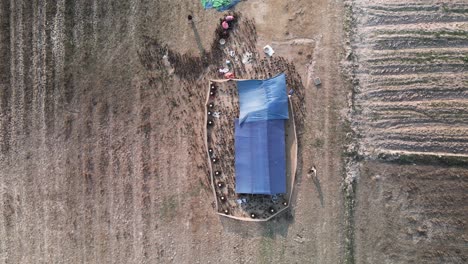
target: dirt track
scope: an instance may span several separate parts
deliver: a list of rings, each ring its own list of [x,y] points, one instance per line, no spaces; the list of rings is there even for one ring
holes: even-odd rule
[[[298,93],[293,99],[300,120],[298,173],[291,213],[264,224],[244,223],[219,218],[214,212],[203,142],[203,105],[207,81],[214,76],[222,57],[213,44],[213,35],[221,14],[215,11],[204,11],[198,1],[40,0],[31,4],[21,1],[0,1],[0,217],[0,263],[354,263],[405,263],[423,260],[429,263],[466,263],[466,167],[462,156],[466,154],[466,60],[466,5],[415,6],[405,2],[403,6],[384,5],[379,1],[350,1],[357,19],[348,21],[343,1],[314,1],[248,0],[235,7],[255,31],[247,43],[260,54],[264,44],[272,44],[279,56],[286,58],[296,74]],[[345,175],[354,177],[354,194],[345,198],[343,191]],[[343,66],[355,66],[351,80],[343,79]],[[166,44],[173,71],[168,71],[163,60]],[[353,33],[346,53],[345,31]],[[317,177],[308,177],[307,172],[314,165],[317,169]],[[322,87],[313,86],[313,78],[318,76],[322,79]],[[195,16],[193,28],[186,20],[189,12]],[[200,58],[199,44],[205,49],[207,61]],[[409,152],[437,154],[427,158]],[[345,170],[345,159],[355,162]],[[349,143],[356,143],[356,148],[344,148]],[[456,159],[445,159],[448,154],[455,155]],[[260,72],[260,77],[268,77],[268,72]],[[396,155],[395,150],[409,155]]]

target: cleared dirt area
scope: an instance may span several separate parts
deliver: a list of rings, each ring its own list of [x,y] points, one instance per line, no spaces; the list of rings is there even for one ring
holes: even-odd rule
[[[356,29],[355,40],[352,45],[359,65],[355,72],[359,83],[356,87],[354,108],[360,114],[356,122],[364,139],[361,143],[370,155],[399,151],[415,153],[430,153],[438,155],[458,155],[468,156],[467,140],[468,130],[468,56],[468,4],[440,3],[427,1],[410,3],[397,1],[393,3],[377,1],[356,1],[355,16]]]

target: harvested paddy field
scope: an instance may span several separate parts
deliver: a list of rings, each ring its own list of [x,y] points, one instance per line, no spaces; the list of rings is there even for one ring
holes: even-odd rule
[[[433,1],[357,1],[350,4],[348,9],[354,15],[347,21],[352,33],[351,48],[347,58],[353,63],[353,126],[357,134],[355,142],[360,147],[350,151],[355,156],[355,167],[351,166],[347,173],[356,180],[354,186],[355,203],[350,206],[354,215],[355,262],[360,263],[465,263],[468,259],[466,248],[468,208],[466,204],[468,185],[468,60],[468,3],[461,1],[448,1],[444,3]]]
[[[355,25],[355,38],[352,45],[353,51],[349,58],[356,57],[355,77],[357,81],[354,97],[354,108],[357,113],[355,124],[363,138],[361,143],[366,154],[375,156],[382,153],[404,152],[409,153],[425,153],[437,155],[468,156],[468,3],[439,3],[428,1],[401,2],[397,1],[355,1],[354,18],[350,23]]]

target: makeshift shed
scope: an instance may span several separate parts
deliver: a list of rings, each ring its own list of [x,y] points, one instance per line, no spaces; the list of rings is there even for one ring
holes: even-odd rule
[[[286,193],[286,175],[285,130],[285,120],[278,119],[272,120],[264,120],[240,124],[239,119],[235,119],[235,161],[236,183],[236,193],[253,194],[266,194],[270,195]]]
[[[286,90],[286,75],[282,73],[272,78],[264,80],[247,80],[237,81],[237,86],[239,95],[240,115],[239,119],[235,119],[235,163],[236,185],[236,193],[253,194],[263,194],[272,195],[286,193],[286,165],[285,120],[289,118],[288,107],[288,98]]]
[[[269,79],[261,80],[249,80],[237,81],[237,85],[239,96],[240,111],[239,118],[241,125],[245,122],[250,122],[280,119],[288,119],[288,98],[286,88],[286,75],[283,73]]]

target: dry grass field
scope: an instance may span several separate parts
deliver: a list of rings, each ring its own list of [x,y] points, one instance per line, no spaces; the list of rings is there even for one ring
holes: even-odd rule
[[[438,2],[434,1],[373,1],[354,1],[348,10],[352,10],[353,18],[348,21],[353,30],[352,53],[348,58],[354,62],[353,126],[356,130],[360,159],[367,160],[359,164],[360,176],[356,183],[355,228],[356,263],[465,263],[468,259],[466,248],[467,238],[466,220],[468,215],[466,204],[468,181],[468,3],[461,1]]]
[[[238,78],[265,78],[283,70],[289,73],[289,86],[298,92],[291,98],[297,118],[299,157],[291,211],[265,223],[246,223],[218,216],[215,211],[204,142],[206,85],[210,79],[216,79],[224,58],[215,34],[222,13],[203,9],[198,1],[166,0],[45,0],[29,1],[11,0],[0,2],[0,263],[463,263],[467,262],[466,193],[468,178],[466,166],[467,146],[467,4],[463,1],[296,0],[249,0],[240,2],[235,9],[241,20],[231,42],[256,54],[255,63],[246,68],[236,67]],[[273,59],[265,59],[261,49],[268,43],[277,51]],[[316,88],[313,79],[319,76],[323,83]],[[194,16],[193,24],[187,21],[188,13]],[[317,174],[308,173],[313,166]]]
[[[468,156],[467,140],[468,128],[468,52],[468,4],[456,3],[444,4],[427,1],[409,3],[405,2],[390,4],[386,1],[363,1],[362,5],[356,4],[356,37],[353,47],[359,63],[356,73],[359,82],[354,105],[360,113],[357,123],[364,138],[363,143],[369,154],[389,153],[400,151],[411,153],[429,153],[437,155]]]

